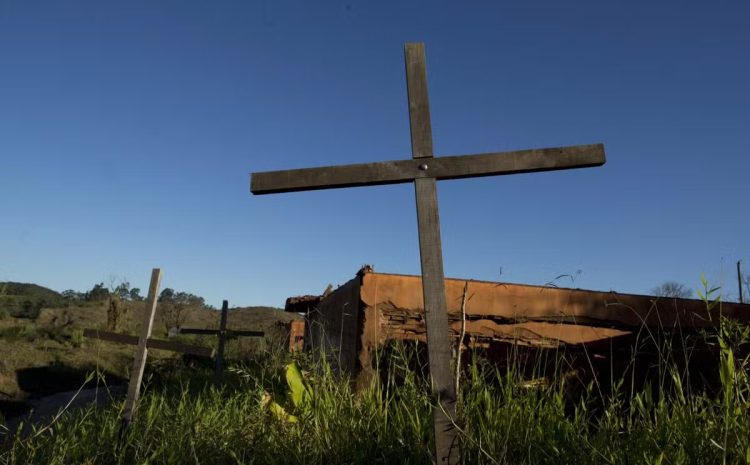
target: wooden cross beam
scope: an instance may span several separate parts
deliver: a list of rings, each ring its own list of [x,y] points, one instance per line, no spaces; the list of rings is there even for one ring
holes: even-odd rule
[[[139,337],[103,331],[84,329],[84,336],[96,339],[137,346],[132,370],[129,383],[126,401],[122,416],[122,424],[126,427],[131,423],[139,395],[147,358],[148,348],[167,350],[211,357],[213,353],[212,349],[166,341],[162,341],[150,338],[157,304],[157,296],[162,274],[160,269],[154,268],[152,272],[148,295],[145,305],[143,320]]]
[[[156,339],[148,337],[146,346],[150,349],[164,350],[181,353],[210,358],[214,355],[214,350],[210,348],[206,347]],[[84,336],[88,338],[129,345],[138,345],[141,337],[118,333],[92,329],[84,329]]]
[[[237,330],[226,330],[228,315],[228,300],[223,300],[222,308],[221,312],[219,330],[192,328],[180,328],[176,331],[181,334],[206,335],[214,335],[218,336],[218,344],[215,369],[215,383],[217,387],[221,380],[221,376],[223,368],[225,344],[228,339],[239,337],[263,337],[265,332],[259,331]]]
[[[451,350],[445,296],[444,279],[436,187],[436,180],[454,179],[599,166],[606,163],[603,144],[433,158],[432,136],[426,75],[424,46],[420,42],[405,45],[405,56],[412,153],[412,159],[361,164],[255,173],[251,175],[251,193],[258,194],[414,182],[415,187],[422,276],[423,295],[426,320],[429,365],[434,393],[440,405],[432,412],[435,438],[435,459],[439,464],[459,462],[454,421],[456,395],[450,370]]]

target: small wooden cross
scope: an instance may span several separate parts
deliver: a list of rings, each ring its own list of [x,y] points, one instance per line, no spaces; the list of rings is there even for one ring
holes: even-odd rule
[[[237,337],[263,337],[265,332],[259,331],[231,330],[226,330],[228,315],[228,300],[223,300],[222,308],[221,312],[219,330],[192,328],[179,328],[178,333],[183,334],[206,335],[214,335],[218,336],[218,344],[216,357],[215,374],[215,383],[217,387],[221,380],[221,376],[223,368],[225,344],[227,340]]]
[[[308,190],[414,182],[415,186],[422,275],[423,296],[426,320],[429,366],[433,389],[440,405],[432,412],[435,438],[435,459],[440,464],[458,462],[458,455],[455,424],[455,407],[456,395],[450,370],[451,348],[445,298],[444,279],[436,188],[436,180],[452,179],[599,166],[606,163],[603,144],[433,158],[433,154],[424,47],[420,42],[405,45],[405,55],[412,152],[412,159],[372,163],[255,173],[251,176],[251,190],[254,195]]]
[[[146,300],[143,321],[141,328],[141,333],[139,337],[104,331],[93,330],[89,329],[84,330],[84,337],[137,346],[128,388],[128,392],[122,416],[123,425],[127,426],[131,423],[136,405],[139,396],[142,379],[144,372],[149,348],[173,351],[207,357],[212,357],[213,349],[203,347],[160,340],[150,338],[157,305],[157,295],[161,279],[161,269],[153,269],[150,283],[148,296]]]

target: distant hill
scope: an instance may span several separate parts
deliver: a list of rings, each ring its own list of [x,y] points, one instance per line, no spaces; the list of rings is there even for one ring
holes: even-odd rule
[[[5,282],[0,282],[0,310],[4,310],[14,316],[23,317],[35,317],[41,308],[46,307],[61,307],[66,305],[66,302],[60,293],[45,287],[29,283]]]
[[[48,288],[36,284],[28,283],[6,282],[0,282],[0,295],[13,296],[21,296],[33,298],[52,299],[62,299],[62,296],[57,292]]]

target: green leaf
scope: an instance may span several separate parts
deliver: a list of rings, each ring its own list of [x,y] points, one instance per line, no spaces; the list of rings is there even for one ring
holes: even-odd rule
[[[730,349],[726,349],[721,359],[720,366],[720,378],[725,390],[731,389],[734,384],[735,378],[735,369],[733,353]]]
[[[295,424],[298,420],[296,416],[289,414],[285,408],[274,400],[270,394],[266,393],[265,392],[261,400],[261,405],[265,407],[275,416],[280,420],[287,421]]]
[[[311,394],[311,390],[304,381],[302,374],[296,362],[292,362],[286,366],[286,380],[290,391],[289,392],[293,405],[298,409],[309,402]]]
[[[296,423],[298,420],[296,416],[290,414],[280,405],[274,401],[271,401],[268,406],[269,410],[278,418],[282,420],[285,420],[292,423]]]

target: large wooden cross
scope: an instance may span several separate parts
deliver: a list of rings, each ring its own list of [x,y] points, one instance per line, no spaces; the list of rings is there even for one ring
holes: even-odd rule
[[[424,46],[420,43],[410,43],[405,46],[406,73],[411,135],[412,159],[372,163],[255,173],[251,177],[251,190],[253,194],[264,194],[334,188],[414,182],[415,186],[426,327],[427,331],[428,357],[433,389],[438,401],[438,407],[433,410],[433,422],[435,438],[435,458],[438,463],[458,463],[458,452],[454,419],[456,395],[450,370],[451,348],[445,298],[444,279],[436,188],[436,180],[453,179],[599,166],[605,163],[604,146],[600,144],[433,158],[432,138],[427,85]]]

